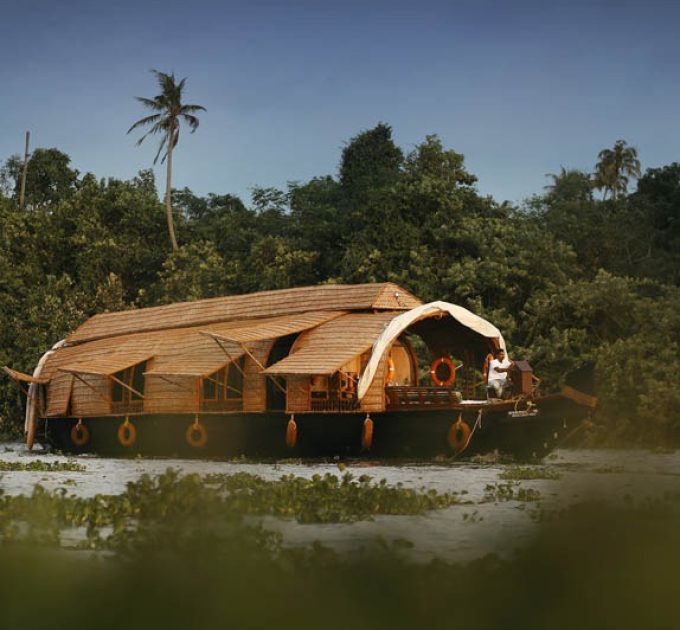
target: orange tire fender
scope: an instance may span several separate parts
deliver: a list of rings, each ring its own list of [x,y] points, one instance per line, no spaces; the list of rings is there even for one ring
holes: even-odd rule
[[[297,442],[297,438],[298,432],[297,425],[295,420],[294,415],[291,415],[286,427],[286,431],[285,438],[286,446],[290,449],[294,448]]]
[[[471,430],[470,426],[459,416],[456,422],[451,425],[448,435],[448,442],[451,448],[458,453],[464,450],[467,446],[470,440]]]
[[[90,438],[90,432],[87,426],[82,423],[82,419],[80,419],[77,424],[72,427],[70,434],[71,440],[74,445],[80,447],[85,446],[89,442]]]
[[[374,430],[374,423],[369,414],[364,421],[362,429],[361,444],[363,450],[369,450],[372,446]]]
[[[124,422],[119,427],[117,433],[118,440],[121,446],[128,448],[132,446],[137,441],[137,430],[134,424],[126,417]]]
[[[196,417],[195,421],[187,427],[185,435],[186,442],[193,448],[202,448],[207,444],[208,438],[208,433],[204,425],[199,422],[198,417]]]

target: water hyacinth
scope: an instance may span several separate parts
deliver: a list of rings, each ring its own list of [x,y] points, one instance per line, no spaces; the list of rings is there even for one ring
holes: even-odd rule
[[[546,467],[528,467],[514,467],[508,468],[499,473],[499,478],[505,480],[559,480],[562,475],[553,469]]]
[[[54,472],[84,472],[87,468],[83,465],[70,460],[63,462],[46,462],[39,460],[31,461],[27,463],[13,461],[9,462],[0,460],[0,472],[15,471]]]
[[[348,473],[339,478],[332,474],[316,475],[309,479],[288,475],[277,481],[267,481],[257,476],[245,473],[230,475],[181,475],[170,468],[166,473],[153,477],[144,474],[138,481],[128,483],[126,491],[117,496],[99,495],[89,498],[67,496],[65,488],[51,493],[37,485],[31,496],[4,497],[0,498],[0,533],[4,542],[23,540],[41,544],[59,544],[61,531],[71,528],[85,528],[86,538],[81,545],[91,548],[125,549],[139,545],[153,544],[173,548],[185,546],[197,534],[212,539],[227,526],[226,532],[242,524],[242,517],[249,515],[269,515],[292,518],[302,523],[338,523],[367,519],[378,514],[417,514],[454,505],[458,501],[453,494],[440,494],[433,490],[427,492],[387,485],[385,480],[375,483],[365,474],[357,479]]]

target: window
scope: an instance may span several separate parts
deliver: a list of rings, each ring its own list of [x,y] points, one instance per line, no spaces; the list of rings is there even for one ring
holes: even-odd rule
[[[148,362],[144,361],[114,374],[112,380],[111,398],[112,402],[112,412],[142,411],[143,407],[144,381],[144,374]]]
[[[312,399],[328,399],[329,387],[328,376],[315,375],[310,377],[310,395]]]
[[[243,386],[243,372],[244,361],[243,357],[235,364],[230,364],[202,379],[201,394],[201,405],[203,410],[242,410]]]

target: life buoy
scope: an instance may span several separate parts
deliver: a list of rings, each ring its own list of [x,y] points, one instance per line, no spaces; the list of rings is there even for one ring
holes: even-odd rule
[[[459,416],[456,422],[451,425],[448,435],[448,442],[451,448],[458,453],[465,449],[467,446],[470,438],[471,430],[469,425]]]
[[[361,445],[363,450],[369,450],[372,446],[374,426],[373,421],[368,414],[364,421],[362,430]]]
[[[390,355],[387,360],[387,365],[385,375],[385,383],[388,384],[392,382],[393,380],[396,369],[395,364],[393,359]]]
[[[192,425],[191,423],[187,428],[185,435],[187,443],[194,448],[202,448],[207,444],[208,438],[208,434],[206,429],[199,421],[197,417]]]
[[[79,420],[77,424],[72,427],[70,434],[71,440],[75,446],[81,447],[85,445],[89,442],[90,438],[90,432],[87,426],[82,423],[82,420]]]
[[[432,361],[430,372],[433,384],[440,387],[449,387],[455,382],[456,374],[456,369],[452,360],[448,357],[443,356]],[[448,368],[448,376],[444,379],[440,378],[437,372],[439,368],[444,365]]]
[[[294,415],[292,415],[287,424],[285,438],[286,446],[291,449],[295,447],[297,440],[297,425],[294,418]]]
[[[490,362],[494,359],[494,355],[490,353],[486,355],[486,357],[483,364],[483,376],[485,384],[488,380],[488,374]]]
[[[119,426],[117,434],[118,440],[122,447],[129,448],[136,442],[137,436],[137,431],[135,425],[128,420],[130,419],[126,417],[124,422]]]

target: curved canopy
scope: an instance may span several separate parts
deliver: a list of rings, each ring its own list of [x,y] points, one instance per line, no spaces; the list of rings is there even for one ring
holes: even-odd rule
[[[373,344],[371,357],[358,383],[357,397],[361,400],[368,390],[375,376],[376,371],[383,355],[396,339],[409,327],[418,321],[442,314],[448,314],[464,326],[484,337],[497,340],[501,348],[505,350],[505,341],[500,331],[491,323],[460,306],[441,301],[437,301],[419,306],[393,318]]]

